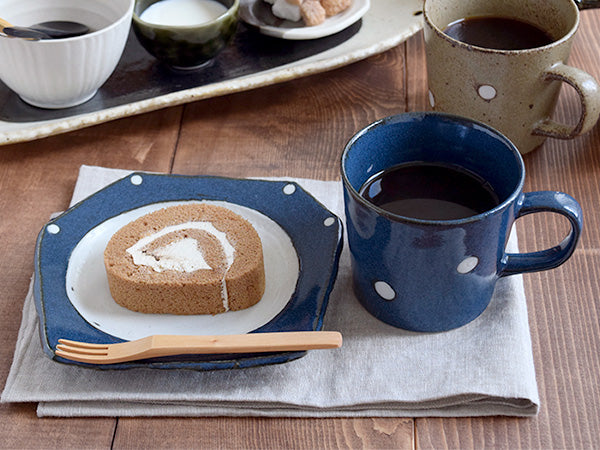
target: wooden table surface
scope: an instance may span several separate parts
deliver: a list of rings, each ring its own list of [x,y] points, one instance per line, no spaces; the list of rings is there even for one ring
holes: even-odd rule
[[[353,133],[376,119],[399,112],[428,109],[423,37],[421,32],[392,50],[333,71],[268,87],[174,107],[28,143],[0,147],[0,286],[0,384],[7,379],[20,322],[22,305],[33,269],[33,254],[36,235],[51,213],[67,208],[80,164],[186,174],[210,174],[232,176],[289,176],[339,180],[338,159],[344,144]],[[597,126],[590,134],[572,141],[551,140],[525,158],[527,173],[526,190],[563,190],[578,199],[585,212],[585,231],[573,258],[556,270],[524,275],[541,408],[536,418],[346,418],[316,419],[220,418],[36,418],[36,404],[0,404],[0,448],[336,448],[340,447],[395,448],[600,448],[600,181],[600,131]],[[600,10],[582,12],[582,21],[570,62],[600,79]],[[518,220],[518,229],[522,250],[541,249],[557,243],[567,230],[563,218],[550,214],[538,214]],[[562,92],[555,117],[571,122],[578,116],[579,105],[570,87]]]

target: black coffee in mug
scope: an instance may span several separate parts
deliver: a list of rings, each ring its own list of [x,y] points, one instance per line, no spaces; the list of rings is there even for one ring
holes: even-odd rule
[[[351,255],[353,289],[362,305],[376,318],[394,326],[413,331],[431,332],[446,331],[469,323],[481,314],[491,301],[497,281],[504,276],[555,268],[569,258],[574,250],[582,227],[582,211],[576,201],[566,194],[551,191],[523,193],[525,166],[515,145],[499,132],[483,124],[463,117],[432,112],[412,112],[384,118],[368,126],[352,137],[341,155],[341,173],[343,186],[348,247]],[[536,212],[552,212],[565,216],[571,226],[566,240],[557,246],[534,252],[516,254],[506,245],[516,218]],[[466,207],[474,211],[488,210],[483,214],[456,221],[430,222],[390,214],[366,200],[364,196],[383,206],[390,200],[421,199],[457,203],[452,209]],[[502,202],[501,206],[489,210],[498,201],[482,178],[489,182]],[[463,167],[478,174],[465,173]]]
[[[428,220],[451,220],[460,219],[476,215],[492,209],[501,202],[491,186],[483,179],[474,173],[463,168],[440,163],[410,162],[392,167],[374,175],[364,183],[359,192],[368,201],[394,214],[406,217]]]
[[[545,31],[532,24],[517,19],[491,16],[480,16],[461,19],[450,24],[443,32],[447,35],[462,42],[480,47],[501,50],[521,50],[541,47],[551,43],[555,40]]]

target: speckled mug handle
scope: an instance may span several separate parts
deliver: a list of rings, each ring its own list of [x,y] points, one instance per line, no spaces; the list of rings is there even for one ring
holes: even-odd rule
[[[550,212],[563,215],[569,220],[571,229],[568,235],[560,244],[548,249],[534,252],[514,254],[507,253],[502,260],[499,276],[505,276],[514,274],[547,270],[557,267],[566,261],[574,251],[583,227],[583,217],[581,208],[578,202],[566,193],[552,191],[539,191],[522,194],[516,213],[516,218],[529,214],[539,212]]]
[[[531,134],[563,139],[572,139],[591,130],[597,122],[600,115],[600,87],[595,79],[590,75],[584,71],[558,62],[544,72],[543,77],[546,81],[551,81],[556,80],[565,82],[572,86],[578,94],[581,104],[581,115],[578,122],[575,126],[562,124],[548,118],[537,123]]]

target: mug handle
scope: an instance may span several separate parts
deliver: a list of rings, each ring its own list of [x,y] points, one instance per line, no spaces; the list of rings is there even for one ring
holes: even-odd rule
[[[516,213],[516,219],[525,215],[538,212],[551,212],[563,215],[570,221],[571,229],[565,238],[559,245],[545,250],[518,254],[506,253],[501,262],[500,277],[514,274],[547,270],[557,267],[562,264],[571,256],[574,251],[583,227],[583,217],[581,208],[578,202],[567,194],[561,192],[543,191],[523,193],[520,204]]]
[[[551,81],[556,80],[565,82],[572,86],[578,94],[581,104],[581,115],[577,124],[574,126],[562,124],[550,119],[545,119],[537,123],[531,134],[561,139],[571,139],[587,132],[591,130],[597,122],[600,115],[600,87],[595,79],[590,75],[584,71],[558,62],[545,71],[542,75],[545,81]]]

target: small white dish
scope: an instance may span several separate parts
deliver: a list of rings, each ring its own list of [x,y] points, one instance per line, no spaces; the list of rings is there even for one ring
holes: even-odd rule
[[[257,28],[262,34],[283,39],[294,40],[306,40],[315,39],[331,35],[343,30],[356,22],[363,17],[370,7],[370,0],[354,0],[351,6],[346,10],[335,16],[327,18],[322,24],[314,26],[305,26],[302,21],[294,22],[278,18],[271,13],[271,5],[263,0],[241,0],[240,5],[240,19],[252,26]]]

